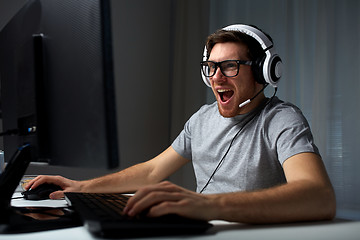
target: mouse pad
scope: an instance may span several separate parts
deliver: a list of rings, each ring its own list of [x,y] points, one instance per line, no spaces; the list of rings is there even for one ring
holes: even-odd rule
[[[41,231],[48,230],[61,229],[71,227],[83,226],[82,221],[78,215],[72,211],[66,208],[36,208],[32,207],[20,208],[15,207],[11,209],[12,213],[13,214],[9,214],[8,224],[2,229],[1,233],[9,234],[20,233],[25,233]]]
[[[17,150],[8,163],[4,171],[0,176],[0,233],[22,233],[65,228],[70,227],[81,226],[82,222],[78,216],[66,208],[60,208],[56,209],[52,208],[35,208],[25,207],[19,208],[15,207],[11,207],[11,202],[13,195],[31,160],[31,146],[27,145],[24,145]]]

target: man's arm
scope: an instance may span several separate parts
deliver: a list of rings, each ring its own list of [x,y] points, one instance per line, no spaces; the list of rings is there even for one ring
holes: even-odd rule
[[[59,176],[39,176],[29,182],[26,188],[35,188],[44,183],[52,183],[58,185],[65,190],[52,193],[50,197],[54,199],[63,197],[63,192],[65,191],[86,192],[134,192],[140,187],[160,182],[169,176],[189,161],[180,155],[171,147],[170,147],[156,157],[146,162],[138,164],[121,171],[90,180],[82,181],[75,181]]]
[[[283,165],[287,180],[287,184],[256,192],[238,193],[214,196],[214,200],[221,210],[216,212],[216,218],[223,219],[230,221],[235,221],[253,223],[261,223],[284,222],[302,221],[332,219],[336,212],[335,196],[331,184],[324,167],[322,161],[318,155],[311,153],[302,153],[289,158]]]
[[[321,220],[332,219],[335,214],[335,199],[334,192],[322,161],[319,156],[313,153],[302,153],[289,158],[283,165],[287,180],[286,184],[259,191],[249,192],[242,192],[219,194],[200,194],[189,191],[167,182],[143,188],[138,191],[133,198],[129,200],[126,212],[130,215],[135,215],[147,208],[150,208],[149,216],[157,216],[169,213],[174,213],[189,217],[210,220],[219,219],[228,221],[248,223],[268,223]]]
[[[94,188],[96,191],[115,192],[134,192],[140,187],[160,182],[172,174],[189,161],[180,155],[171,147],[170,147],[156,157],[146,162],[135,165],[125,170],[98,178],[82,182],[81,190],[87,192],[94,192]]]

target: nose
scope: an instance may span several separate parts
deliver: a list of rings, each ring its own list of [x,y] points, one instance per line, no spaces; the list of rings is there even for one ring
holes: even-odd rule
[[[215,75],[211,77],[210,76],[210,80],[217,82],[223,82],[227,79],[226,78],[221,71],[219,67],[216,70]]]

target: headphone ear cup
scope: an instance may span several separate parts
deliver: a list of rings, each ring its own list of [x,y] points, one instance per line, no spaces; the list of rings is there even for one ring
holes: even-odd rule
[[[280,57],[276,55],[273,59],[271,64],[270,75],[271,82],[273,82],[276,86],[276,84],[279,80],[281,78],[283,69],[282,68],[282,61]]]
[[[263,73],[263,65],[265,57],[264,55],[263,57],[256,59],[258,60],[253,61],[253,64],[251,65],[252,71],[255,81],[259,83],[260,84],[265,84],[266,82]]]
[[[280,78],[281,78],[283,69],[282,68],[282,61],[280,57],[276,54],[272,55],[269,56],[271,57],[267,62],[265,59],[266,63],[263,67],[265,77],[265,81],[274,86],[276,86]]]

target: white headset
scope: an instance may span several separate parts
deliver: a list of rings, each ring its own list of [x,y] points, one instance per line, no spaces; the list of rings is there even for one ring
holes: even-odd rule
[[[282,75],[282,62],[280,56],[276,52],[272,42],[263,32],[256,28],[248,25],[238,24],[234,25],[230,25],[222,29],[224,30],[233,31],[238,31],[248,35],[252,37],[259,42],[266,55],[264,58],[257,62],[254,63],[259,66],[253,66],[253,70],[257,68],[260,73],[261,78],[260,83],[267,83],[276,88],[279,80]],[[209,78],[204,75],[201,70],[202,79],[207,86],[211,87]],[[203,61],[206,61],[208,56],[206,46],[203,55]]]

